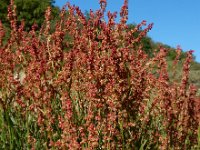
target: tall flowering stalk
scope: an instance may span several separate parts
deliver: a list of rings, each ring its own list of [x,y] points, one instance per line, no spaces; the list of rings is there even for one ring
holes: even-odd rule
[[[3,39],[5,35],[5,33],[2,22],[0,20],[0,46],[4,45],[3,44]]]

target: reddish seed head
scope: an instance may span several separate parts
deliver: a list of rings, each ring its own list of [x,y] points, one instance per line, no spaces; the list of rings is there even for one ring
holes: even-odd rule
[[[107,4],[107,1],[105,0],[100,0],[99,3],[101,7],[101,8],[104,12]]]
[[[107,3],[106,0],[100,0],[99,4],[100,2],[100,4],[103,3]]]
[[[190,50],[189,53],[191,54],[195,52],[194,50]]]

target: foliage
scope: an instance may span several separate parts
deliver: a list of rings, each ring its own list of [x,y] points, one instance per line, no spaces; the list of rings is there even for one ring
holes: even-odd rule
[[[154,52],[154,56],[150,57],[143,49],[142,39],[146,36],[147,32],[153,27],[150,23],[142,32],[139,28],[147,25],[145,21],[130,30],[126,24],[128,13],[127,0],[125,0],[120,13],[121,19],[119,24],[114,22],[116,14],[108,13],[109,22],[104,22],[104,16],[106,0],[100,0],[101,9],[96,12],[90,11],[90,18],[86,19],[84,15],[77,6],[66,5],[68,13],[67,17],[65,7],[60,14],[60,18],[56,21],[56,25],[55,29],[51,30],[51,8],[46,9],[44,26],[38,34],[36,31],[36,26],[33,25],[30,32],[26,31],[23,23],[18,27],[16,26],[17,20],[15,11],[9,10],[8,13],[11,25],[11,33],[7,44],[2,44],[1,40],[5,34],[5,30],[0,22],[0,101],[1,105],[0,124],[0,144],[3,149],[104,149],[200,149],[200,98],[196,96],[197,90],[195,86],[189,83],[189,71],[192,60],[192,51],[187,52],[183,64],[180,82],[173,79],[171,79],[168,73],[167,56],[168,50],[161,46]],[[177,48],[176,53],[176,57],[173,61],[172,72],[177,73],[176,66],[179,65],[179,60],[181,53],[181,49]],[[72,40],[66,40],[66,35]]]
[[[7,0],[1,0],[0,7],[0,16],[2,23],[6,23],[7,22],[8,24],[7,18],[6,20],[7,16],[7,6],[9,5],[9,1]]]
[[[54,1],[52,0],[16,0],[12,0],[16,6],[16,10],[17,19],[17,24],[21,24],[19,23],[23,20],[25,20],[25,28],[28,30],[30,30],[32,25],[35,23],[36,23],[40,28],[45,18],[44,17],[45,11],[49,5],[52,9],[52,14],[53,18],[52,19],[56,18],[59,14],[59,8],[54,6]],[[9,26],[9,21],[7,18],[8,11],[7,11],[10,4],[10,1],[8,0],[1,0],[0,7],[0,16],[2,23],[8,26]],[[16,17],[16,16],[12,16],[15,17]]]

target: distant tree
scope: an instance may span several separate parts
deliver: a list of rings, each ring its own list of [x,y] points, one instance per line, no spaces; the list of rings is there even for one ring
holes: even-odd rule
[[[141,41],[143,45],[143,49],[151,58],[153,55],[153,46],[154,44],[151,38],[147,36],[145,37],[141,40]]]
[[[91,19],[90,18],[90,13],[87,9],[84,14],[87,20]]]
[[[14,2],[17,8],[17,14],[18,22],[22,22],[21,21],[23,18],[25,21],[25,26],[27,30],[29,30],[33,24],[34,23],[35,23],[40,27],[42,24],[44,20],[44,17],[45,11],[49,5],[52,9],[52,13],[53,19],[59,14],[59,8],[54,6],[55,1],[53,0],[14,0]],[[9,0],[1,0],[0,7],[0,18],[2,21],[2,23],[8,26],[9,25],[9,21],[7,18],[7,9],[9,4],[10,4]]]
[[[1,20],[3,24],[8,24],[8,20],[6,19],[7,17],[7,8],[9,4],[9,0],[1,0],[0,5],[0,20]]]
[[[153,56],[153,49],[155,48],[155,44],[151,38],[147,36],[146,36],[142,38],[141,41],[141,42],[143,46],[143,50],[151,57]],[[138,25],[132,24],[128,24],[128,28],[129,30],[133,29]],[[143,29],[139,29],[139,31],[134,33],[133,35],[136,39],[137,38],[142,30]]]

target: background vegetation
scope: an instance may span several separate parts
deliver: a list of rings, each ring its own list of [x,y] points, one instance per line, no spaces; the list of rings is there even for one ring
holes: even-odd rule
[[[52,19],[53,20],[58,16],[60,11],[59,8],[54,6],[54,0],[15,0],[14,3],[16,7],[16,14],[15,18],[17,15],[17,22],[18,26],[20,24],[22,20],[25,20],[25,28],[26,30],[30,30],[32,25],[35,23],[37,24],[39,28],[40,28],[45,19],[44,16],[46,10],[49,5],[51,7]],[[0,16],[1,20],[4,25],[9,27],[10,23],[7,17],[8,11],[8,7],[10,3],[10,1],[8,0],[1,0],[0,7]]]

